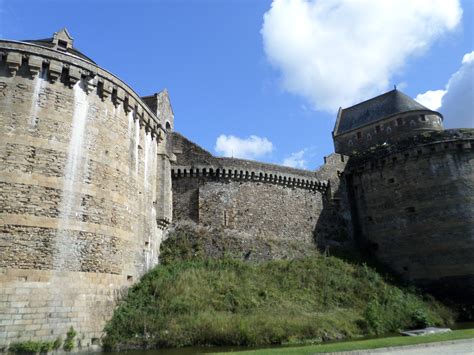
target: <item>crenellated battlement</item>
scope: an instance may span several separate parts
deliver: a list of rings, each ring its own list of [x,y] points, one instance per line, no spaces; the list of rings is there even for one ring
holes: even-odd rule
[[[166,133],[165,125],[139,96],[136,92],[116,76],[92,62],[79,56],[68,53],[64,53],[32,43],[4,40],[0,40],[0,65],[5,66],[9,75],[16,76],[21,68],[26,68],[33,79],[44,70],[46,74],[46,79],[52,83],[59,81],[71,88],[80,80],[84,81],[84,88],[87,94],[96,93],[104,101],[109,100],[117,107],[121,106],[126,113],[132,112],[134,119],[138,120],[140,127],[151,134],[153,138],[157,138],[157,142],[161,141]]]
[[[207,177],[222,180],[250,181],[274,184],[295,188],[305,189],[315,191],[325,192],[328,186],[328,181],[323,182],[315,179],[311,179],[306,176],[302,176],[275,172],[275,170],[242,170],[242,166],[225,167],[211,166],[173,166],[171,171],[173,179],[184,178],[190,178]]]

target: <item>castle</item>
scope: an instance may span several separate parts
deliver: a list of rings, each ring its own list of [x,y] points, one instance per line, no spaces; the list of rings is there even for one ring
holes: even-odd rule
[[[215,157],[173,130],[174,117],[167,91],[141,98],[125,83],[76,49],[69,33],[64,29],[47,39],[22,41],[0,40],[0,229],[0,348],[25,340],[53,340],[64,335],[72,325],[78,333],[78,348],[85,350],[98,348],[104,323],[110,318],[117,298],[144,273],[159,262],[159,247],[172,221],[191,221],[197,224],[235,232],[230,245],[248,259],[295,257],[316,246],[329,247],[343,243],[356,243],[410,282],[470,299],[474,296],[474,184],[473,129],[443,130],[441,114],[427,109],[397,90],[392,91],[339,112],[333,134],[335,151],[317,171],[309,171],[238,159]]]

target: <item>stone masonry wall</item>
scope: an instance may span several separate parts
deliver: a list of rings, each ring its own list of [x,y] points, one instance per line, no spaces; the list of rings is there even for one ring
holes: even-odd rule
[[[347,162],[342,156],[335,154],[327,158],[327,164],[317,171],[302,170],[245,160],[215,157],[178,134],[173,134],[173,150],[177,158],[172,166],[173,184],[173,220],[178,222],[189,220],[201,225],[241,232],[255,239],[255,249],[261,249],[262,240],[270,241],[279,248],[288,248],[289,244],[302,246],[314,250],[317,246],[316,239],[323,245],[329,245],[328,240],[339,239],[346,241],[351,238],[350,223],[350,213],[341,213],[345,208],[345,203],[338,174],[342,172]],[[286,255],[282,252],[274,252],[273,255]]]
[[[0,311],[1,315],[0,326],[0,339],[2,346],[29,339],[38,340],[53,340],[60,336],[65,340],[65,334],[71,325],[79,333],[75,340],[75,350],[84,351],[99,350],[102,328],[107,320],[111,318],[116,301],[131,284],[134,280],[128,280],[122,275],[91,272],[70,272],[64,271],[5,268],[0,270]]]
[[[169,165],[157,162],[158,150],[166,134],[161,122],[130,88],[117,78],[90,62],[52,50],[18,42],[0,41],[0,177],[0,349],[13,342],[29,340],[53,340],[59,336],[63,338],[71,325],[78,331],[78,339],[85,350],[99,339],[106,320],[111,314],[116,295],[139,278],[143,273],[158,262],[158,251],[163,232],[157,225],[157,208],[164,206],[157,193],[156,182],[164,179],[162,169],[169,169]]]
[[[439,293],[462,299],[472,299],[474,295],[474,246],[472,239],[474,232],[474,173],[473,130],[465,130],[462,134],[448,131],[437,134],[434,141],[416,145],[412,143],[405,148],[396,149],[392,152],[387,151],[375,152],[369,156],[357,158],[351,162],[351,169],[347,170],[351,176],[354,202],[357,212],[360,239],[380,261],[408,280],[423,286],[427,286]]]

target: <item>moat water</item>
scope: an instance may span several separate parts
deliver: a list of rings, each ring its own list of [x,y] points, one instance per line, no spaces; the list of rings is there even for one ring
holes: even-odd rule
[[[286,347],[303,346],[305,344],[295,344],[293,345],[278,345],[272,346],[250,347],[236,346],[214,347],[191,347],[181,348],[165,349],[143,350],[139,350],[120,352],[109,352],[104,354],[117,355],[189,355],[223,352],[235,352],[248,350],[265,349],[281,349]],[[457,323],[450,328],[454,330],[467,329],[474,329],[474,322],[464,322],[462,323]],[[378,338],[374,336],[372,337],[366,337],[354,339],[347,339],[343,341],[373,339]],[[402,336],[396,332],[391,334],[386,334],[380,337],[381,338],[393,336]]]

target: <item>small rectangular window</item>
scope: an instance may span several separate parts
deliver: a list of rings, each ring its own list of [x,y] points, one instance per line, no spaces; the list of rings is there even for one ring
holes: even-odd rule
[[[58,47],[61,49],[66,50],[67,48],[67,42],[62,40],[58,40]]]
[[[362,136],[361,132],[357,132],[357,137],[359,140]]]
[[[421,115],[420,117],[421,121],[426,121],[426,116],[425,115]]]
[[[375,128],[376,133],[379,133],[381,129],[380,130],[380,125],[376,125]]]
[[[399,125],[399,126],[403,124],[403,122],[402,118],[397,118],[397,125]]]

